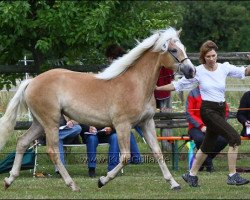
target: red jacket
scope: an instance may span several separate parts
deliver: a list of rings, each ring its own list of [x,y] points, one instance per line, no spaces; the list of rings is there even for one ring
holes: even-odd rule
[[[186,115],[188,123],[188,130],[189,130],[195,127],[200,129],[205,125],[202,121],[200,114],[200,109],[202,101],[200,91],[198,87],[195,88],[189,92],[186,103]],[[229,114],[229,109],[227,103],[226,104],[226,114],[225,118],[227,118]]]
[[[156,85],[159,86],[165,85],[171,83],[171,82],[173,79],[173,70],[167,69],[164,67],[162,67],[160,71],[160,74]],[[154,91],[154,95],[157,100],[160,100],[165,99],[169,97],[170,97],[170,91]]]

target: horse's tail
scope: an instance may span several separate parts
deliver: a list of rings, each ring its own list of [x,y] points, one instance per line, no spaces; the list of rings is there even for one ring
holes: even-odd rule
[[[31,81],[33,79],[29,79],[22,82],[14,96],[9,103],[5,112],[5,113],[0,120],[0,150],[3,148],[14,129],[16,122],[18,112],[22,113],[22,112],[26,111],[27,113],[27,105],[24,98],[24,92],[26,88]]]

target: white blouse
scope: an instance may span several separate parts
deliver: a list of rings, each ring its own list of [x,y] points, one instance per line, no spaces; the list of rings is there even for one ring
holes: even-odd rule
[[[172,84],[173,84],[176,91],[180,91],[184,89],[190,89],[190,85],[193,88],[199,85],[200,89],[201,97],[204,100],[216,102],[223,102],[226,100],[225,99],[226,78],[231,77],[243,79],[245,78],[245,70],[246,68],[244,66],[240,67],[235,66],[230,64],[227,62],[224,63],[217,63],[217,69],[214,71],[210,71],[205,68],[203,64],[196,67],[196,73],[195,77],[191,79],[187,79],[184,77],[177,81],[173,81]]]

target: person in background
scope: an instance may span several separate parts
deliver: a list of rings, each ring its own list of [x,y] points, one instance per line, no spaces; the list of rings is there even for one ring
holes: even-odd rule
[[[116,131],[111,129],[110,127],[106,127],[99,129],[93,126],[89,126],[87,125],[81,124],[82,130],[81,134],[80,134],[84,143],[86,143],[87,149],[88,165],[88,169],[89,177],[95,177],[96,167],[96,160],[97,148],[98,144],[103,143],[109,143],[108,162],[108,166],[107,170],[110,171],[114,168],[119,164],[120,151]],[[137,145],[136,140],[133,134],[131,132],[130,142],[131,140],[130,146],[131,156],[130,163],[134,164],[138,164],[142,162],[142,160],[139,149]]]
[[[242,125],[242,127],[241,136],[250,136],[250,130],[249,133],[248,135],[247,128],[248,127],[250,129],[250,91],[246,91],[241,98],[239,106],[236,117],[237,117],[237,119]],[[250,61],[250,55],[247,55],[247,56]]]
[[[110,64],[115,60],[123,56],[126,52],[122,47],[117,44],[113,43],[114,44],[110,44],[106,49],[106,50],[105,54],[108,60],[109,64]],[[131,155],[131,159],[130,163],[138,164],[142,162],[138,146],[135,139],[134,135],[131,131],[130,144]],[[141,129],[140,127],[136,125],[134,128],[141,137],[143,138],[143,134]],[[118,138],[116,141],[117,144],[113,147],[114,151],[112,152],[116,152],[118,146],[119,149],[118,142]],[[109,171],[115,167],[116,165],[113,167],[111,167]],[[117,139],[117,135],[115,135],[116,137]],[[115,133],[115,130],[114,131]],[[120,153],[120,150],[119,151]]]
[[[66,143],[69,144],[77,139],[77,136],[79,136],[82,130],[81,126],[75,121],[73,120],[71,120],[67,117],[63,115],[61,115],[59,123],[59,130],[58,134],[59,136],[59,140],[58,145],[60,158],[62,163],[65,167],[66,164],[65,159],[65,154],[63,145]],[[39,137],[38,140],[38,144],[42,145],[46,145],[46,138],[44,134],[43,136]],[[58,174],[59,174],[59,172],[57,168],[55,166],[55,173]]]
[[[212,152],[217,140],[219,134],[228,140],[229,145],[228,152],[228,162],[229,174],[227,178],[227,185],[241,185],[248,184],[249,180],[241,177],[239,173],[236,172],[236,164],[238,152],[238,148],[241,143],[240,135],[237,132],[225,119],[226,106],[225,99],[226,77],[233,77],[242,79],[250,75],[250,66],[244,67],[245,66],[239,67],[232,65],[227,62],[223,63],[217,63],[217,46],[213,41],[209,40],[202,44],[200,51],[200,59],[201,65],[197,66],[195,77],[191,79],[182,78],[177,81],[174,81],[170,84],[159,87],[156,87],[156,90],[179,91],[195,86],[199,85],[201,94],[202,102],[200,110],[201,118],[207,127],[206,131],[205,138],[200,148],[197,152],[191,169],[188,173],[182,175],[182,178],[192,187],[198,187],[198,178],[197,173],[210,152]]]
[[[126,52],[122,47],[117,44],[110,44],[106,49],[105,55],[107,59],[109,64],[113,63],[112,62],[120,57],[122,57]]]
[[[60,120],[59,135],[59,146],[60,158],[63,164],[65,165],[64,153],[63,144],[65,139],[74,138],[80,134],[82,129],[81,128],[81,127],[77,122],[66,117],[62,115]]]
[[[109,127],[98,129],[92,126],[88,126],[81,124],[83,130],[81,135],[84,141],[85,140],[87,145],[87,149],[89,176],[91,177],[95,177],[96,161],[96,149],[99,143],[107,142],[109,143],[108,164],[108,171],[110,171],[119,164],[120,150],[119,148],[117,135],[115,130],[113,130]],[[113,60],[117,59],[122,56],[126,53],[123,48],[116,44],[110,44],[106,49],[105,54],[108,60],[108,63],[111,64]],[[135,137],[131,131],[130,143],[130,147],[131,155],[130,163],[138,164],[142,162],[142,160],[138,146]],[[140,127],[135,127],[140,135],[141,133]],[[85,134],[88,132],[89,134]]]
[[[236,115],[237,119],[242,125],[241,137],[242,136],[250,136],[250,132],[248,135],[247,128],[248,126],[250,129],[250,108],[250,91],[246,91],[241,98],[239,107]]]
[[[110,44],[106,49],[106,50],[105,54],[108,60],[109,65],[110,64],[116,59],[123,56],[126,52],[122,47],[117,44]],[[137,152],[139,152],[139,151],[135,138],[132,132],[131,133],[131,145],[132,145],[131,149],[133,149]],[[140,127],[136,125],[134,128],[141,137],[143,138],[143,134],[141,129]],[[136,150],[137,148],[138,150]]]
[[[187,97],[186,106],[186,116],[188,123],[188,132],[190,136],[191,139],[194,140],[195,145],[197,149],[200,149],[200,147],[205,137],[207,127],[206,126],[203,122],[200,115],[200,109],[202,102],[200,91],[199,87],[197,85],[197,87],[190,91]],[[227,140],[223,137],[222,136],[218,136],[216,143],[212,152],[210,152],[200,168],[199,171],[203,171],[204,167],[206,167],[206,171],[211,173],[214,169],[212,160],[216,157],[216,155],[220,153],[227,145],[228,144]],[[225,117],[227,118],[229,114],[229,110],[227,104],[226,105],[226,115]]]
[[[155,90],[154,92],[154,96],[156,100],[156,108],[160,110],[160,112],[171,112],[171,92],[169,91],[159,91]],[[165,85],[171,83],[174,77],[173,74],[173,70],[167,69],[164,67],[162,67],[160,71],[159,77],[157,81],[156,85],[159,86]],[[172,135],[172,131],[173,130],[164,128],[165,129],[161,129],[160,132],[161,136],[170,136]],[[169,150],[171,149],[171,145],[166,141],[162,141],[162,150],[165,151]]]

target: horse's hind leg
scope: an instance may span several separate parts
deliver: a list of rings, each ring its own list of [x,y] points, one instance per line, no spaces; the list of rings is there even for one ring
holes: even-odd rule
[[[153,120],[154,119],[152,119],[147,122],[144,123],[141,127],[146,141],[150,147],[152,151],[155,158],[158,162],[162,172],[165,180],[170,183],[171,187],[171,189],[176,190],[177,190],[181,188],[180,186],[175,180],[172,176],[166,164],[158,142],[157,139],[155,128],[155,124]]]
[[[106,177],[104,176],[100,177],[100,178],[98,182],[98,186],[99,188],[103,186],[109,182],[110,180],[114,179],[124,166],[127,165],[129,160],[131,156],[130,149],[130,137],[131,125],[126,123],[124,123],[114,127],[116,128],[119,145],[120,150],[121,154],[120,159],[120,163],[112,170],[108,172]]]
[[[41,125],[34,119],[32,124],[31,126],[25,134],[21,136],[18,140],[16,149],[16,153],[13,166],[10,172],[10,175],[7,179],[7,176],[4,180],[4,188],[7,189],[19,175],[22,161],[24,152],[25,152],[28,147],[29,147],[30,143],[36,139],[43,133],[43,129]]]
[[[71,178],[64,165],[63,165],[59,156],[60,151],[59,153],[58,142],[59,140],[58,127],[54,125],[55,126],[50,125],[52,126],[47,125],[45,129],[46,136],[46,140],[47,152],[48,153],[51,160],[54,164],[56,168],[57,168],[59,172],[66,184],[66,185],[72,189],[72,191],[79,191],[80,189],[75,183],[72,178]]]

